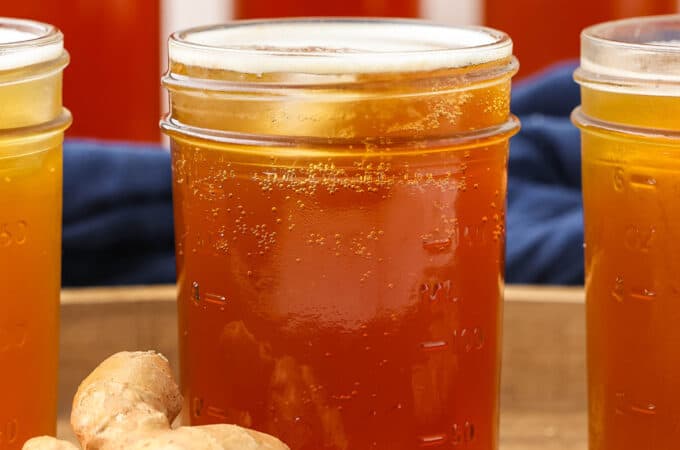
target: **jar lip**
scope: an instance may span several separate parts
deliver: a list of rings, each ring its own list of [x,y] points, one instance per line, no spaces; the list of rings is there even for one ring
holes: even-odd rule
[[[680,14],[663,15],[629,18],[599,23],[585,28],[582,32],[582,38],[602,43],[630,48],[650,49],[680,53],[680,40],[665,41],[652,39],[652,41],[643,37],[661,31],[669,31],[662,28],[669,25],[671,30],[676,31],[680,38]]]
[[[451,27],[420,20],[407,19],[295,18],[288,19],[236,21],[230,23],[189,29],[172,34],[169,41],[169,57],[171,61],[189,66],[254,74],[285,72],[320,74],[379,73],[425,71],[463,67],[501,60],[512,56],[512,40],[504,33],[487,27]]]
[[[662,15],[624,19],[601,23],[584,29],[581,35],[581,65],[576,75],[576,79],[579,83],[614,91],[629,91],[633,93],[649,93],[665,91],[666,87],[677,91],[677,84],[680,84],[680,15]]]
[[[36,64],[48,62],[59,58],[64,54],[63,35],[55,26],[40,22],[29,20],[0,17],[0,71],[19,69]]]

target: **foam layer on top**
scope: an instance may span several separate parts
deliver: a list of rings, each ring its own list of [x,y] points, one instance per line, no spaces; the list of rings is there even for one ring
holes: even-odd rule
[[[186,65],[256,74],[283,72],[326,74],[395,72],[423,71],[467,66],[498,60],[512,55],[512,42],[504,33],[481,27],[456,28],[434,25],[418,21],[370,21],[336,19],[338,20],[299,20],[246,22],[229,25],[193,29],[173,34],[169,44],[169,56],[172,61]]]
[[[61,34],[53,27],[49,25],[31,21],[0,18],[0,70],[9,70],[49,61],[58,58],[63,52],[63,39]]]
[[[34,39],[36,36],[33,34],[26,32],[13,29],[0,28],[0,44],[14,43]]]

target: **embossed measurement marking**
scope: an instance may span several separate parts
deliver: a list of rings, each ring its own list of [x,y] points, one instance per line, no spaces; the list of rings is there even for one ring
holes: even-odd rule
[[[444,350],[448,348],[448,343],[445,341],[428,341],[420,344],[422,349],[427,352]]]
[[[626,227],[624,238],[624,244],[626,248],[632,251],[644,253],[648,253],[651,250],[653,245],[656,240],[656,229],[652,226],[640,226],[630,225]]]
[[[630,288],[625,285],[623,276],[617,276],[614,282],[614,286],[611,293],[612,298],[619,303],[623,303],[628,300],[640,302],[651,302],[657,299],[657,293],[655,289],[645,288]]]
[[[452,283],[449,279],[444,281],[430,281],[422,283],[419,288],[421,300],[424,301],[436,301],[440,300],[443,301],[448,300],[455,301],[456,299],[453,294]]]
[[[657,180],[653,177],[645,174],[639,173],[631,173],[629,184],[635,189],[655,190],[657,187]]]
[[[647,190],[654,191],[657,187],[657,179],[654,177],[647,174],[636,172],[628,174],[624,168],[620,167],[614,167],[613,180],[614,189],[619,192],[623,192],[627,187],[634,190]]]
[[[218,294],[208,292],[202,293],[199,283],[195,280],[192,284],[192,296],[195,302],[200,303],[202,302],[211,303],[221,306],[225,306],[229,300],[225,296]]]
[[[227,421],[229,418],[226,409],[214,406],[206,406],[203,398],[198,397],[194,397],[192,401],[191,412],[194,417],[200,417],[204,415],[221,421]]]
[[[462,424],[454,423],[451,428],[449,433],[430,434],[419,437],[419,443],[421,448],[438,447],[446,446],[446,448],[464,448],[466,447],[475,440],[475,427],[470,421],[466,421]]]
[[[478,327],[468,328],[457,329],[452,332],[452,341],[437,340],[421,342],[420,346],[423,352],[436,352],[446,350],[450,348],[457,353],[468,353],[481,350],[484,346],[485,342],[485,338],[482,329]]]
[[[207,416],[218,419],[222,421],[227,421],[228,417],[227,413],[225,409],[213,406],[210,406],[206,408],[206,416]]]
[[[430,447],[441,446],[447,442],[447,436],[444,434],[435,434],[431,435],[426,435],[419,438],[421,448],[422,447]]]
[[[0,449],[11,444],[15,444],[18,438],[18,431],[19,427],[17,419],[11,419],[4,423],[0,422]]]
[[[655,416],[657,413],[657,408],[655,403],[649,401],[641,403],[630,401],[627,397],[625,392],[617,392],[615,395],[616,399],[615,406],[615,410],[616,414],[621,415],[631,414],[646,416]]]
[[[13,221],[4,223],[0,222],[0,249],[7,248],[16,245],[24,245],[28,239],[28,223],[24,220]]]

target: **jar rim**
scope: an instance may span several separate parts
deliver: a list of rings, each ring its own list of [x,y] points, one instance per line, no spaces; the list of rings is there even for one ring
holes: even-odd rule
[[[53,61],[64,55],[63,35],[55,26],[37,21],[0,17],[0,71],[14,70],[37,64]]]
[[[408,19],[296,18],[288,19],[236,21],[231,23],[194,28],[173,33],[169,40],[169,57],[172,62],[204,68],[254,74],[284,72],[320,74],[348,74],[426,71],[464,67],[510,58],[512,54],[512,41],[506,33],[484,27],[451,27],[420,20]]]
[[[583,85],[602,90],[640,94],[679,95],[676,88],[680,82],[680,14],[631,18],[601,23],[584,29],[581,35],[581,55],[580,66],[575,75],[576,81]]]

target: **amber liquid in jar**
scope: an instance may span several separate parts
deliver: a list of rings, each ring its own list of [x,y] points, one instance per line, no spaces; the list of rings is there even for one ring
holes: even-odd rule
[[[172,86],[172,120],[205,128],[243,132],[263,138],[259,141],[203,137],[170,129],[172,140],[182,387],[190,424],[235,423],[276,435],[295,450],[458,448],[486,450],[496,448],[502,305],[507,141],[517,125],[509,119],[509,73],[476,83],[467,80],[478,71],[493,71],[510,63],[509,57],[492,63],[428,72],[354,74],[352,83],[321,87],[272,101],[267,90],[241,101],[224,92],[203,96],[201,91]],[[203,69],[176,63],[170,68],[174,77],[278,83],[292,78],[281,74],[247,74]],[[493,128],[496,132],[475,135],[472,130]]]
[[[27,439],[37,435],[54,434],[56,429],[58,337],[61,237],[61,138],[54,138],[37,146],[35,154],[25,154],[26,146],[6,147],[0,133],[0,368],[0,390],[2,397],[0,408],[0,449],[20,449]]]
[[[586,285],[587,298],[589,391],[591,423],[590,441],[592,450],[634,450],[645,448],[668,450],[675,448],[680,439],[680,430],[676,425],[680,417],[680,385],[676,382],[680,376],[680,362],[674,357],[680,334],[675,320],[680,317],[680,285],[676,275],[680,269],[680,205],[677,200],[680,190],[680,140],[676,137],[648,137],[603,129],[583,133],[583,189],[585,212],[586,270],[588,274]],[[592,114],[619,122],[641,126],[679,127],[671,121],[680,114],[680,98],[610,93],[584,90],[584,100]]]
[[[19,450],[27,439],[40,435],[54,435],[56,431],[59,304],[61,255],[62,151],[63,131],[70,123],[70,114],[62,108],[61,86],[62,78],[61,72],[69,57],[64,53],[61,34],[51,26],[34,22],[0,18],[0,430],[0,450]]]
[[[679,60],[680,21],[678,16],[655,16],[599,24],[583,31],[581,66],[574,77],[581,85],[582,105],[571,116],[582,132],[582,154],[585,242],[589,416],[589,444],[591,450],[673,450],[680,441],[680,383],[680,362],[677,356],[680,333],[675,321],[680,317],[680,285],[677,274],[680,269],[680,132]]]

